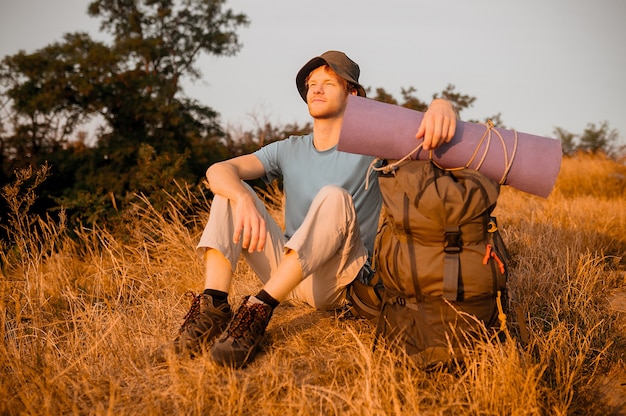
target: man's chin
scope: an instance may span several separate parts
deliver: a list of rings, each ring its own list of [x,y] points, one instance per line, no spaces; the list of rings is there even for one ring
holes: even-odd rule
[[[335,117],[331,115],[326,113],[313,112],[309,112],[312,118],[319,120],[325,120],[334,118]]]
[[[309,107],[309,113],[313,118],[318,119],[332,119],[340,117],[343,115],[343,111],[325,111]]]

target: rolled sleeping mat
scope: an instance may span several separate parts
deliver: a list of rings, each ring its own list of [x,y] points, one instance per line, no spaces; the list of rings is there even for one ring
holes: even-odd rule
[[[436,164],[445,169],[470,168],[479,171],[488,177],[501,183],[531,194],[547,198],[553,188],[560,169],[562,154],[562,148],[559,140],[498,128],[489,122],[485,124],[457,121],[456,133],[452,140],[431,151],[421,149],[421,140],[416,140],[415,135],[425,113],[357,96],[349,96],[337,149],[346,152],[372,156],[382,159],[396,160],[406,158],[424,160],[432,159]]]

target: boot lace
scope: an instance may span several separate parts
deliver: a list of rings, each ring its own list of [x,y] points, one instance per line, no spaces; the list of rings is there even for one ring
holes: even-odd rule
[[[195,295],[193,291],[189,291],[185,293],[185,297],[191,297],[193,298],[191,306],[184,318],[184,320],[179,330],[179,333],[183,333],[188,326],[196,319],[200,312],[200,303],[202,298],[202,294]]]
[[[235,316],[234,316],[228,331],[231,336],[236,339],[241,338],[248,332],[257,331],[262,328],[263,323],[269,315],[269,312],[263,304],[250,303],[246,301],[246,302],[239,310]]]

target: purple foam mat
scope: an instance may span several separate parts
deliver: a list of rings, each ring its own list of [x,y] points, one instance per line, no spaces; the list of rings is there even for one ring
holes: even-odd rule
[[[500,181],[508,170],[504,184],[525,192],[547,198],[553,188],[559,171],[562,157],[562,148],[559,140],[493,127],[490,132],[487,125],[458,121],[455,135],[451,141],[440,146],[432,152],[432,159],[439,165],[448,169],[467,167],[477,170],[493,180]],[[423,117],[424,113],[358,96],[349,96],[337,150],[388,159],[402,159],[416,148],[421,141],[414,138]],[[411,155],[411,159],[428,160],[431,156],[431,152],[420,149]]]

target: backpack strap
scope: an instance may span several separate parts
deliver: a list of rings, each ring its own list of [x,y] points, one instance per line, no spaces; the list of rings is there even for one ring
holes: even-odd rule
[[[414,294],[416,298],[421,299],[422,295],[421,289],[419,285],[417,269],[417,263],[418,259],[416,257],[414,242],[411,230],[410,221],[411,203],[407,195],[405,193],[403,201],[404,206],[403,211],[404,211],[403,222],[404,230],[407,236],[407,244],[410,264],[411,274],[414,290]]]
[[[458,301],[459,283],[460,255],[462,248],[461,230],[459,226],[445,226],[444,231],[445,239],[444,254],[443,287],[443,298],[449,301]]]

